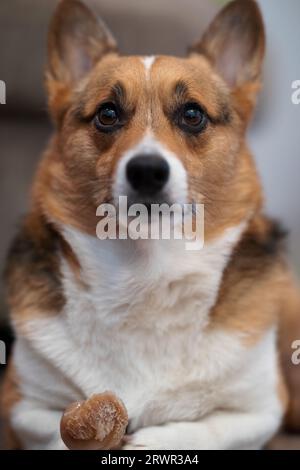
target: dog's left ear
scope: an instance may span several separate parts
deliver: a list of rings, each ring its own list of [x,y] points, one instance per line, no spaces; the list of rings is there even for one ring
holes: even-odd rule
[[[61,0],[58,5],[51,22],[48,35],[48,64],[46,74],[50,110],[56,119],[60,115],[68,94],[78,81],[84,77],[103,56],[117,50],[116,43],[114,39],[104,24],[85,4],[78,0]]]
[[[255,0],[236,0],[231,2],[217,15],[200,41],[193,46],[190,50],[191,53],[200,53],[207,57],[215,69],[222,77],[232,90],[239,90],[243,89],[244,96],[248,95],[249,100],[254,104],[256,94],[260,80],[263,59],[265,48],[265,38],[264,27],[261,12]]]

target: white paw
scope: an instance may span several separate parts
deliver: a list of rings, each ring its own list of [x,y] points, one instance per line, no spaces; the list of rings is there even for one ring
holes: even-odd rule
[[[148,428],[143,428],[137,431],[131,435],[126,436],[126,442],[122,449],[127,450],[176,450],[176,444],[174,440],[173,432],[167,431],[166,427],[146,427]]]
[[[126,436],[123,448],[121,449],[128,450],[194,450],[217,449],[219,446],[215,435],[206,426],[202,426],[199,422],[197,425],[197,432],[195,432],[195,427],[190,425],[194,423],[170,423],[165,425],[142,428],[131,435]]]

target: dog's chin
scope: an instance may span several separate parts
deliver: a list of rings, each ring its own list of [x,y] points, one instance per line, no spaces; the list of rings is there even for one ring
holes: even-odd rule
[[[158,205],[167,204],[169,207],[177,201],[171,201],[171,199],[166,194],[154,195],[148,194],[150,195],[143,195],[143,196],[131,194],[127,196],[128,206],[129,207],[136,204],[140,204],[146,207],[150,213],[152,205]]]
[[[131,234],[130,225],[134,220],[138,221],[139,231],[143,234],[141,238],[152,238],[150,234],[155,233],[157,238],[165,238],[162,232],[163,226],[162,224],[164,220],[164,227],[169,227],[171,232],[172,234],[176,226],[181,227],[182,225],[182,220],[178,221],[177,216],[182,214],[183,203],[173,200],[166,194],[161,193],[156,195],[144,195],[130,194],[126,195],[126,205],[124,200],[119,200],[118,209],[119,225],[128,228],[128,233]],[[167,232],[170,230],[166,228]],[[176,216],[174,215],[176,211]]]

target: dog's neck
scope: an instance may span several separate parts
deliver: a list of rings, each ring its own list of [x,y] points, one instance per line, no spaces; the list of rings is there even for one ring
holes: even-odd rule
[[[63,234],[79,261],[81,279],[86,287],[84,298],[88,300],[93,320],[90,324],[94,326],[97,317],[103,327],[123,323],[134,323],[136,327],[140,321],[143,328],[158,325],[162,330],[179,325],[184,326],[195,321],[195,315],[199,315],[199,321],[206,323],[209,311],[216,301],[223,272],[227,264],[233,249],[245,229],[246,223],[225,230],[221,237],[204,244],[204,249],[197,251],[186,251],[184,240],[101,240],[69,227],[63,227]],[[62,259],[62,274],[67,306],[71,296],[73,296],[72,305],[76,296],[81,303],[80,293],[76,291],[76,278],[68,263]],[[66,309],[74,321],[77,316],[72,308]],[[79,314],[77,320],[71,323],[78,324],[81,318]],[[85,316],[84,325],[89,324]]]

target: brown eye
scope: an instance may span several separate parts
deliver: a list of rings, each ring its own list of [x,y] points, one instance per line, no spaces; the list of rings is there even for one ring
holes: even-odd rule
[[[119,113],[116,106],[112,103],[104,103],[99,109],[95,117],[95,123],[96,127],[100,130],[107,131],[112,131],[118,125],[119,121]]]
[[[179,121],[179,125],[184,131],[192,133],[198,133],[204,129],[207,123],[207,118],[205,113],[199,105],[195,103],[187,103],[181,111],[181,117]]]
[[[201,109],[199,109],[195,107],[189,107],[191,108],[187,108],[184,113],[184,118],[187,124],[193,125],[194,126],[198,126],[199,124],[202,120],[203,116],[200,110]]]
[[[110,104],[107,104],[99,110],[98,115],[98,117],[100,124],[107,126],[111,126],[115,124],[116,123],[118,118],[116,109],[115,109],[114,105]]]

